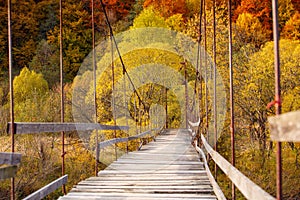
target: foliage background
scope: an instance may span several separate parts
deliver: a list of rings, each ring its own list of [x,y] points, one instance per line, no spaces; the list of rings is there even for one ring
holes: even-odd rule
[[[273,109],[266,109],[266,104],[273,100],[273,58],[271,0],[238,0],[233,2],[233,28],[234,34],[233,49],[236,128],[237,134],[237,168],[268,192],[275,197],[275,145],[270,141],[267,117],[275,114]],[[12,20],[15,99],[16,107],[16,120],[30,122],[54,122],[60,120],[59,60],[59,24],[58,11],[59,5],[57,0],[12,0]],[[130,29],[145,27],[162,27],[181,32],[197,40],[199,33],[199,0],[104,0],[115,33]],[[16,136],[16,150],[24,155],[16,180],[17,198],[24,197],[60,176],[60,159],[61,143],[60,136],[56,134]],[[80,65],[91,50],[92,45],[91,24],[91,5],[89,0],[67,0],[63,2],[64,45],[64,71],[66,98],[66,121],[73,122],[71,107],[73,86]],[[279,0],[279,10],[281,38],[280,45],[281,49],[283,112],[295,111],[300,109],[300,4],[298,0]],[[0,1],[0,134],[1,140],[0,151],[10,151],[9,138],[6,134],[6,124],[9,119],[7,15],[6,1]],[[69,176],[68,190],[79,181],[92,175],[95,162],[92,153],[86,150],[76,132],[68,134],[66,148],[66,169]],[[283,143],[283,183],[284,199],[300,199],[300,143]],[[229,89],[227,13],[227,0],[217,0],[217,67]],[[107,76],[98,83],[97,93],[99,106],[99,123],[113,124],[111,109],[111,76]],[[160,62],[168,64],[178,71],[181,67],[182,58],[166,54],[161,58],[161,52],[156,52],[149,49],[127,55],[138,63],[128,63],[129,67],[153,59],[161,59]],[[165,88],[157,85],[148,85],[138,89],[148,106],[154,103],[162,104],[165,100],[162,94]],[[107,39],[109,34],[99,2],[96,2],[96,41],[100,43],[103,39]],[[218,142],[220,153],[226,158],[230,158],[230,145],[229,114],[222,131],[222,135]],[[178,107],[175,95],[169,92],[168,101],[170,106],[168,123],[175,129],[181,120],[176,112]],[[212,56],[212,1],[206,1],[207,31],[207,52]],[[229,200],[231,189],[230,183],[221,172],[218,181]],[[9,181],[0,181],[0,199],[9,199]],[[144,107],[140,109],[144,118],[144,126],[148,123],[149,108]],[[192,86],[195,81],[194,71],[188,67],[188,80]],[[56,198],[62,193],[58,191],[47,198]],[[106,132],[105,137],[110,138],[115,135],[111,132]],[[211,102],[209,98],[209,116],[211,116]],[[133,143],[129,145],[133,151],[137,145]],[[120,78],[122,74],[120,70],[115,78]],[[203,108],[200,115],[205,116]],[[237,199],[243,199],[240,193]],[[175,60],[171,65],[168,60]],[[103,163],[100,168],[105,168]],[[121,132],[117,135],[125,135]]]

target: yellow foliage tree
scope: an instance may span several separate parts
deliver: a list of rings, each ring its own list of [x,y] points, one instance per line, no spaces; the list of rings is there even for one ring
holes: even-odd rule
[[[258,18],[253,16],[252,14],[247,13],[243,13],[238,16],[238,18],[236,22],[236,37],[238,41],[245,44],[249,43],[253,44],[258,48],[267,41],[268,35],[268,31],[264,29]]]
[[[299,40],[300,38],[300,13],[298,12],[296,12],[291,19],[288,20],[283,30],[283,32],[282,34],[284,38],[289,39]]]

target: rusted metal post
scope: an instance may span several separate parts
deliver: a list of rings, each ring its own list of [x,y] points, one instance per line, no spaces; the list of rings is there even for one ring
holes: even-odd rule
[[[274,54],[275,62],[274,60],[275,80],[275,103],[276,115],[280,115],[281,113],[281,94],[280,73],[281,75],[280,68],[280,61],[279,46],[279,42],[280,34],[279,36],[278,9],[278,0],[272,0],[273,21],[273,27],[274,47]],[[277,194],[277,198],[278,200],[282,199],[282,163],[281,146],[281,142],[277,142],[276,163],[276,176]]]
[[[217,99],[217,95],[216,72],[216,66],[217,68],[216,59],[216,0],[213,0],[213,66],[214,64],[213,68],[214,76],[213,74],[214,84],[214,97],[213,101],[214,115],[214,148],[216,152],[217,150],[217,110],[216,103]],[[215,178],[217,182],[217,165],[215,162]]]
[[[123,67],[123,80],[124,86],[123,93],[124,103],[125,121],[127,127],[128,125],[128,121],[127,119],[128,115],[127,117],[128,103],[126,97],[126,71]],[[126,152],[127,154],[129,150],[128,141],[126,143]],[[117,161],[117,142],[115,145],[116,159]],[[129,136],[128,132],[125,131],[127,135],[127,137]],[[113,35],[112,36],[112,31],[111,34],[111,39]],[[116,134],[115,137],[116,139]]]
[[[203,0],[200,1],[199,26],[199,30],[198,43],[197,60],[196,73],[195,90],[195,94],[197,94],[197,86],[198,78],[200,83],[199,94],[199,101],[200,99],[199,106],[199,112],[200,122],[201,122],[202,114],[202,67],[202,53],[201,49],[202,33],[202,22],[203,4]],[[200,132],[200,128],[201,123],[200,124],[199,122],[198,129],[198,133],[204,132],[202,131]]]
[[[138,119],[137,108],[136,97],[134,94],[134,113],[135,119],[134,117],[135,121],[135,133],[138,134]]]
[[[139,129],[139,133],[143,132],[142,131],[142,121],[141,116],[142,118],[141,113],[141,102],[138,98],[138,106],[139,104],[138,111],[138,115]]]
[[[168,128],[168,88],[165,88],[165,103],[166,117],[166,124],[165,125],[167,130]]]
[[[13,66],[12,51],[12,39],[11,20],[11,0],[8,0],[8,44],[8,49],[9,69],[9,80],[10,100],[10,119],[12,126],[10,126],[11,136],[11,152],[15,152],[15,140],[14,136],[15,132],[14,119],[14,107],[13,80],[12,70]],[[11,178],[11,191],[10,195],[12,200],[16,199],[15,198],[15,182],[14,178]]]
[[[128,111],[128,104],[126,98],[126,81],[125,70],[123,74],[124,88],[124,92],[123,90],[124,94],[124,106],[125,116],[125,120],[126,126],[128,126],[127,113],[126,108]],[[126,143],[126,153],[128,153],[128,140]],[[127,137],[129,136],[127,132],[125,131],[127,135]],[[117,154],[117,149],[116,150],[116,156]],[[115,147],[117,148],[117,146]]]
[[[185,128],[188,128],[188,110],[189,106],[188,101],[188,85],[187,74],[186,63],[185,61],[181,64],[183,64],[184,70],[185,86],[184,84],[185,88]]]
[[[205,111],[206,125],[205,123],[206,133],[207,141],[209,141],[208,126],[208,79],[207,62],[207,28],[206,11],[206,0],[203,1],[204,7],[204,12],[203,10],[204,20],[204,48],[205,52],[204,56],[205,64]],[[207,160],[209,160],[208,157]]]
[[[60,47],[60,80],[61,98],[61,123],[64,123],[64,95],[63,74],[63,28],[62,30],[63,24],[63,18],[62,13],[63,15],[62,9],[63,11],[62,4],[62,0],[60,0],[59,5],[60,3],[60,41],[59,39]],[[65,135],[64,131],[61,132],[62,148],[62,176],[66,175],[65,174],[65,153],[66,155],[65,148]],[[66,193],[65,183],[62,187],[62,191],[65,195]]]
[[[114,94],[113,95],[115,88],[115,74],[114,57],[114,47],[113,36],[111,32],[110,33],[111,50],[111,62],[112,78],[112,101],[113,111],[117,110],[116,109],[115,105],[115,101]],[[113,121],[115,127],[116,125],[116,120],[114,114],[113,116]],[[116,158],[117,160],[117,148],[115,143],[115,148]],[[116,130],[114,130],[114,138],[116,138]]]
[[[232,53],[232,16],[231,18],[232,12],[232,4],[231,0],[228,0],[228,16],[229,24],[228,22],[229,41],[229,67],[230,87],[230,117],[231,121],[230,125],[231,137],[231,162],[234,167],[235,165],[235,129],[234,110],[234,99],[233,80],[233,72]],[[235,186],[232,182],[232,199],[235,200]]]
[[[97,93],[96,91],[97,79],[96,73],[97,69],[96,62],[96,58],[95,39],[95,29],[94,10],[94,0],[91,0],[92,6],[92,50],[93,48],[92,53],[93,71],[93,77],[94,101],[94,109],[95,111],[94,122],[97,123],[97,117],[98,119],[97,110]],[[99,154],[99,145],[98,130],[94,130],[96,131],[96,136],[95,141],[96,145],[95,147],[96,155],[95,153],[96,158],[95,167],[95,176],[98,176],[98,172]]]

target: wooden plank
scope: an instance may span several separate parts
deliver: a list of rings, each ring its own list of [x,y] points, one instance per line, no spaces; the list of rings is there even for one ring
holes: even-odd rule
[[[191,136],[187,131],[177,130],[170,130],[164,135],[158,137],[156,142],[149,143],[150,148],[146,147],[137,152],[126,154],[113,163],[104,170],[99,172],[97,177],[91,177],[79,183],[65,196],[60,199],[122,199],[208,199],[206,200],[216,199],[214,192],[203,164],[200,160],[199,156],[191,144]],[[140,137],[144,137],[151,132],[148,132],[137,135]]]
[[[156,188],[153,189],[145,187],[147,188],[135,189],[128,189],[116,188],[106,189],[98,188],[100,189],[94,188],[90,188],[80,189],[74,188],[73,187],[72,192],[89,192],[93,193],[102,192],[104,193],[109,192],[117,192],[122,193],[126,192],[137,193],[145,193],[145,191],[147,191],[146,193],[187,193],[209,193],[209,194],[213,192],[211,188],[203,189],[199,188],[195,189],[180,189],[173,188],[175,189],[169,188],[171,189],[157,188]]]
[[[191,160],[197,161],[195,160],[199,158],[196,156],[181,156],[165,157],[161,156],[156,160],[161,160],[176,161],[176,160],[181,161],[193,161]],[[139,160],[151,160],[155,159],[155,156],[143,156],[145,157],[140,157]],[[133,156],[129,157],[130,156],[126,157],[126,159],[130,159],[135,160],[135,158]]]
[[[135,160],[137,161],[133,160],[121,159],[117,161],[112,164],[118,165],[129,164],[151,164],[164,165],[168,164],[169,165],[201,165],[202,167],[203,163],[204,162],[190,161],[177,161],[159,160],[160,161],[154,160]]]
[[[114,174],[118,175],[119,174],[123,174],[121,173],[128,175],[132,174],[134,175],[141,174],[145,174],[149,173],[154,174],[167,174],[171,176],[173,175],[173,176],[185,174],[189,175],[193,174],[195,175],[206,174],[206,171],[202,170],[162,170],[164,169],[156,170],[140,170],[136,171],[128,170],[115,170],[107,169],[98,173],[100,174],[98,175],[105,174]],[[115,173],[118,172],[118,174]]]
[[[207,142],[204,136],[202,134],[201,137],[204,146],[206,150],[211,156],[212,158],[217,164],[220,168],[229,178],[236,186],[244,196],[248,199],[260,199],[271,200],[275,200],[275,198],[273,197],[253,182],[232,165],[218,153],[212,149],[212,148]]]
[[[82,131],[103,130],[127,130],[130,128],[127,126],[117,126],[105,125],[94,123],[60,123],[44,122],[46,123],[38,122],[35,123],[31,122],[27,122],[29,123],[23,122],[16,122],[15,125],[16,134],[27,134],[32,133],[30,134],[37,133],[52,133],[64,131]],[[10,129],[11,123],[8,123],[7,128],[7,133],[11,134],[10,133]]]
[[[17,172],[17,166],[3,166],[5,167],[0,167],[0,178],[1,180],[11,178],[15,176]]]
[[[174,197],[169,195],[169,197],[155,196],[157,197],[145,197],[141,196],[137,197],[125,196],[119,197],[121,196],[110,196],[106,195],[88,196],[80,196],[76,195],[78,196],[67,197],[63,197],[63,199],[67,200],[71,199],[86,200],[87,198],[90,200],[97,200],[101,199],[114,200],[122,200],[126,199],[135,200],[142,200],[140,199],[147,200],[161,200],[159,199],[170,200],[179,199],[192,200],[196,199],[201,200],[214,200],[217,198],[213,197],[184,197],[186,198],[178,197]]]
[[[286,142],[300,142],[300,120],[299,122],[300,116],[300,111],[294,111],[296,112],[291,112],[283,114],[276,116],[268,117],[269,124],[270,128],[271,138],[273,141]]]
[[[14,153],[0,152],[0,165],[6,164],[7,165],[18,165],[21,161],[21,157],[23,156],[19,153]]]
[[[156,156],[162,157],[171,158],[171,159],[175,157],[177,158],[182,157],[192,157],[196,159],[198,158],[198,156],[192,153],[184,154],[177,154],[172,152],[170,153],[164,153],[160,151],[159,152],[157,151],[148,153],[150,152],[148,152],[141,151],[138,153],[129,153],[128,156],[124,156],[126,159],[126,157],[130,157],[131,156],[136,157],[138,156],[142,158],[145,157],[158,157]]]
[[[130,189],[131,191],[134,190],[138,191],[139,190],[145,190],[149,191],[156,190],[154,191],[169,190],[167,191],[174,190],[179,190],[183,191],[190,190],[212,191],[212,189],[211,185],[158,185],[160,186],[156,185],[95,185],[97,184],[91,185],[85,185],[81,184],[74,187],[77,189],[96,189],[94,190],[103,189],[107,189],[107,190],[111,189],[115,189],[126,190]]]
[[[192,180],[188,181],[184,180],[178,180],[174,181],[169,180],[147,181],[139,181],[139,182],[131,180],[132,181],[125,180],[121,180],[115,181],[107,180],[89,181],[85,180],[87,181],[81,181],[78,185],[105,186],[133,186],[131,185],[140,186],[187,186],[206,185],[210,185],[210,181],[209,180],[205,181],[201,180]]]
[[[85,180],[93,182],[101,180],[102,181],[133,181],[137,182],[152,181],[167,181],[171,182],[175,180],[176,177],[176,180],[190,181],[195,180],[205,181],[209,180],[205,173],[201,174],[203,175],[195,174],[196,175],[190,174],[185,174],[181,175],[177,174],[151,174],[151,176],[146,176],[140,173],[137,177],[135,174],[132,176],[125,174],[121,175],[107,174],[100,174],[100,176],[96,177],[91,177]],[[101,179],[99,178],[97,177],[101,177]]]
[[[187,198],[200,199],[216,199],[215,196],[214,196],[210,194],[161,194],[141,193],[143,194],[135,193],[91,193],[84,192],[80,193],[71,193],[67,196],[59,198],[60,199],[73,199],[84,198],[89,199],[93,198],[93,197],[98,199],[101,198],[107,199],[109,197],[118,197],[124,199],[126,199],[126,197],[136,197],[140,199],[150,198],[154,198],[163,199],[168,198],[175,199],[173,198],[183,199]],[[66,198],[69,196],[71,198]]]
[[[35,192],[23,199],[24,200],[39,200],[45,197],[49,194],[51,193],[63,185],[67,183],[68,175],[65,175],[47,185]]]
[[[204,169],[204,167],[202,166],[192,165],[170,165],[166,164],[162,165],[134,165],[130,164],[132,165],[123,165],[125,166],[119,165],[111,165],[106,169],[111,170],[137,170],[135,171],[145,170],[154,171],[166,169],[169,170],[193,170]]]

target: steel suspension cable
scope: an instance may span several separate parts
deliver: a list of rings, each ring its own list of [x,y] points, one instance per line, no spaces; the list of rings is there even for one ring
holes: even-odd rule
[[[65,114],[64,111],[65,110],[64,105],[64,92],[63,77],[64,79],[63,72],[63,20],[63,13],[62,0],[60,0],[59,3],[60,22],[60,36],[59,40],[60,48],[60,81],[61,97],[60,101],[61,107],[61,123],[64,123]],[[62,160],[62,170],[61,172],[63,177],[65,174],[65,153],[66,155],[65,148],[65,135],[64,131],[61,132],[62,148],[62,156],[61,154]],[[65,185],[66,184],[62,185],[62,191],[65,195],[66,193],[66,189]]]
[[[136,88],[129,74],[128,73],[123,60],[122,56],[118,47],[118,45],[114,36],[114,35],[111,24],[108,17],[105,7],[105,3],[104,5],[103,0],[99,0],[104,14],[107,25],[109,29],[110,33],[115,45],[122,67],[124,76],[126,74],[131,85],[132,85],[134,92],[137,96],[140,102],[143,104],[144,108],[146,107],[146,106]]]

